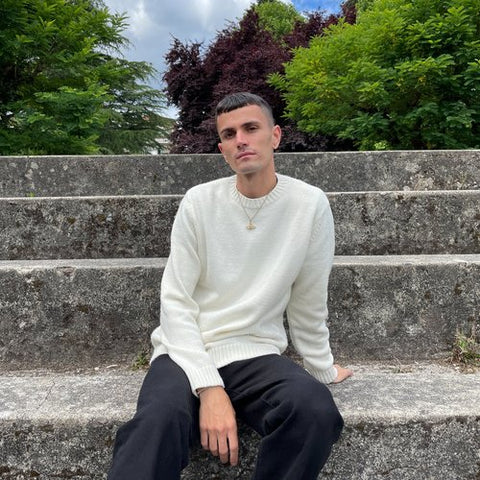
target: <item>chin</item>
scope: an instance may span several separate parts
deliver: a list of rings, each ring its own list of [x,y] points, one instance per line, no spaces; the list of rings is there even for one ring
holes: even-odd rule
[[[250,167],[252,168],[244,167],[246,168],[241,168],[237,169],[236,173],[244,175],[254,174],[262,170],[259,168]]]

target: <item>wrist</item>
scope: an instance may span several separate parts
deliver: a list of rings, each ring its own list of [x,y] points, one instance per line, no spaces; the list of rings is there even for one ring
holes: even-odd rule
[[[200,387],[202,388],[197,388],[195,392],[196,392],[196,393],[199,398],[201,394],[209,388],[211,387]]]
[[[216,385],[218,386],[210,386],[197,388],[196,391],[197,396],[200,398],[201,394],[208,390],[215,388],[221,388],[223,387]]]

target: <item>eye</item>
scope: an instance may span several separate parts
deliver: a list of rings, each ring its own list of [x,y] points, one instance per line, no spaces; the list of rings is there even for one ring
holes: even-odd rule
[[[226,132],[223,132],[222,137],[225,141],[226,140],[233,138],[234,134],[234,132],[232,131],[225,131]]]

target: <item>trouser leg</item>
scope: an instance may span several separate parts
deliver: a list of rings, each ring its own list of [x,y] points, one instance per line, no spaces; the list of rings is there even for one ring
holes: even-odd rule
[[[316,480],[330,453],[332,445],[337,441],[343,426],[343,420],[327,387],[315,379],[302,368],[287,358],[276,355],[269,355],[246,361],[236,362],[220,370],[238,417],[257,431],[262,437],[253,480]]]
[[[153,362],[146,376],[140,392],[135,416],[119,429],[115,442],[112,465],[107,480],[178,480],[182,469],[188,464],[189,450],[192,443],[198,436],[198,401],[191,391],[188,380],[183,371],[166,355],[162,355]]]

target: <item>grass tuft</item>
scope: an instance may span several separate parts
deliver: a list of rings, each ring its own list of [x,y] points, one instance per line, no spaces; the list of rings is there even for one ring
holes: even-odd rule
[[[143,349],[137,356],[134,361],[132,365],[133,370],[138,370],[147,368],[149,366],[150,354],[149,349]]]
[[[473,324],[471,334],[467,335],[461,332],[456,333],[452,354],[452,362],[459,364],[465,367],[480,367],[480,340],[477,335],[476,332],[475,324]]]

